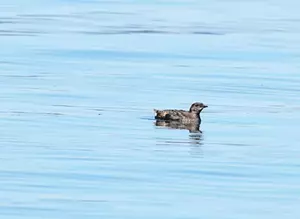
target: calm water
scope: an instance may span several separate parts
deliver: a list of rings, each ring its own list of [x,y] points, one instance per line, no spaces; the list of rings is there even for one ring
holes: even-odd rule
[[[144,1],[56,0],[52,1],[40,0],[1,0],[0,5],[0,98],[1,102],[0,117],[0,216],[5,219],[26,218],[67,218],[170,219],[185,219],[298,218],[300,198],[300,137],[299,132],[300,110],[300,1],[249,1],[218,0],[208,1],[168,1],[150,0]],[[201,134],[192,135],[187,131],[154,126],[152,108],[188,108],[193,101],[201,101],[210,106],[202,114]]]

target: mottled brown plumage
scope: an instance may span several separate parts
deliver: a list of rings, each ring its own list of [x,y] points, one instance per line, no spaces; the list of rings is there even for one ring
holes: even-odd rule
[[[164,127],[172,129],[184,129],[189,130],[190,133],[201,133],[200,128],[200,123],[198,122],[185,122],[185,123],[178,121],[174,121],[160,120],[156,120],[155,125],[155,126]]]
[[[155,114],[156,112],[155,119],[169,121],[177,121],[182,123],[186,123],[195,122],[200,124],[201,122],[200,113],[203,109],[207,107],[207,106],[202,103],[196,102],[197,103],[193,103],[190,108],[189,111],[181,110],[168,109],[166,110],[158,110],[154,109]]]

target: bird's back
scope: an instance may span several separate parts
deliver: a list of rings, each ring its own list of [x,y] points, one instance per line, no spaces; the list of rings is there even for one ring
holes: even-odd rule
[[[187,121],[199,120],[199,116],[188,111],[182,110],[166,109],[168,110],[154,110],[156,114],[155,117],[155,119],[169,120],[172,121]]]

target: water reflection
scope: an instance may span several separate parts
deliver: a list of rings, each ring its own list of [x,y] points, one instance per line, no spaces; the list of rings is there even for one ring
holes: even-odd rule
[[[202,133],[198,132],[200,133],[194,133],[189,135],[190,143],[190,144],[195,145],[202,145],[203,137]]]
[[[172,129],[184,129],[189,130],[190,133],[202,133],[202,131],[200,129],[200,124],[198,122],[184,123],[177,121],[169,121],[161,120],[156,120],[155,125],[155,126],[166,127]]]
[[[188,143],[195,146],[196,145],[201,145],[203,139],[202,132],[200,129],[200,124],[191,122],[192,123],[184,123],[176,121],[170,121],[160,120],[156,120],[154,124],[158,127],[165,127],[171,129],[179,129],[184,130],[184,129],[188,130],[190,134]],[[174,141],[173,143],[175,143]]]
[[[198,123],[184,123],[176,121],[171,121],[157,120],[153,123],[158,127],[164,127],[170,129],[178,129],[183,130],[185,129],[189,131],[189,139],[181,140],[175,139],[177,140],[171,139],[159,139],[159,145],[186,145],[190,146],[191,150],[191,154],[197,156],[202,156],[203,154],[201,147],[203,144],[203,135],[201,130],[200,129],[200,124]]]
[[[203,145],[203,134],[201,133],[194,133],[189,135],[189,141],[190,149],[190,154],[196,157],[203,157],[203,151],[201,146]]]

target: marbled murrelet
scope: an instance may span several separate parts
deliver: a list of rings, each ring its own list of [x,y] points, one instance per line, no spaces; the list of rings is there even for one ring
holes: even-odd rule
[[[182,110],[168,109],[164,110],[160,110],[154,109],[155,115],[155,119],[170,121],[178,121],[184,123],[189,123],[193,122],[197,123],[201,123],[201,121],[200,114],[203,109],[207,107],[208,106],[202,103],[196,102],[192,104],[189,110],[189,111]]]

